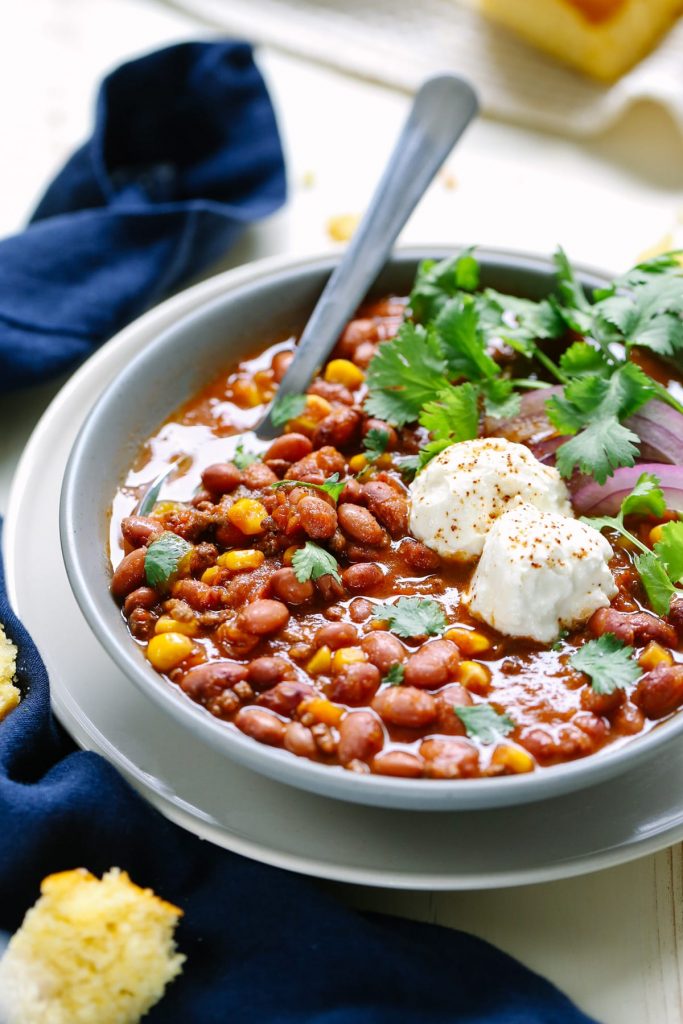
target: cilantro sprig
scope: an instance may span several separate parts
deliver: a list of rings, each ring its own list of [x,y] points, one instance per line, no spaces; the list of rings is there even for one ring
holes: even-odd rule
[[[683,572],[683,523],[673,521],[662,526],[662,539],[651,549],[624,526],[624,519],[627,514],[662,516],[666,508],[666,500],[656,475],[645,472],[639,477],[634,488],[623,501],[617,516],[583,517],[582,521],[598,530],[613,529],[627,539],[640,553],[634,559],[634,565],[640,577],[653,610],[661,616],[669,614],[672,598],[680,593],[675,584],[680,583]]]
[[[387,450],[389,442],[390,436],[388,431],[377,427],[373,427],[368,431],[363,440],[364,454],[369,462],[376,462]]]
[[[331,496],[336,503],[340,496],[346,485],[346,481],[340,479],[339,473],[334,473],[321,484],[307,481],[290,480],[288,479],[274,482],[269,486],[274,489],[279,489],[285,487],[306,487],[318,490]]]
[[[390,666],[380,683],[393,686],[401,685],[404,678],[404,667],[401,663],[397,662]]]
[[[617,689],[628,689],[642,676],[642,668],[633,660],[634,648],[623,643],[613,633],[606,633],[596,639],[589,640],[570,657],[569,662],[574,669],[589,676],[593,691],[600,695],[610,695]]]
[[[260,460],[261,456],[255,452],[245,449],[244,444],[241,440],[236,447],[232,459],[232,461],[239,470],[244,470],[250,465]]]
[[[488,745],[507,735],[515,728],[515,724],[508,715],[499,713],[488,703],[480,703],[467,706],[454,705],[453,709],[464,725],[468,736]]]
[[[283,426],[288,422],[298,417],[303,413],[307,403],[307,395],[290,394],[280,398],[276,397],[271,408],[271,419],[274,426],[279,427]]]
[[[309,580],[314,581],[325,575],[331,575],[337,583],[341,583],[341,578],[339,573],[337,561],[332,554],[312,541],[307,541],[303,548],[298,549],[293,555],[291,564],[297,579],[301,584]]]
[[[144,564],[146,580],[152,588],[164,587],[177,572],[183,558],[188,554],[192,547],[190,543],[171,531],[166,531],[157,539],[150,543],[146,551]]]
[[[375,606],[373,619],[387,622],[388,628],[399,636],[407,638],[436,635],[442,633],[446,627],[447,621],[443,610],[436,601],[429,599],[422,599],[415,597],[400,597],[396,603],[382,603]]]

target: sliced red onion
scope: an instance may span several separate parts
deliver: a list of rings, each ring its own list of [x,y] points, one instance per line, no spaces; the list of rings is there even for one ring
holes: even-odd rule
[[[633,489],[640,476],[646,472],[655,475],[659,480],[666,499],[667,507],[676,511],[683,512],[683,466],[673,466],[669,464],[654,462],[619,468],[602,486],[588,476],[577,476],[570,484],[572,495],[572,503],[577,514],[593,516],[617,514],[623,500]]]
[[[640,454],[643,459],[683,466],[683,415],[664,402],[654,398],[646,404],[633,416],[624,422],[641,440]]]

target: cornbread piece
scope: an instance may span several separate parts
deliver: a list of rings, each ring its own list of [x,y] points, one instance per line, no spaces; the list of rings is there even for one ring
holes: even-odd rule
[[[683,10],[683,0],[480,0],[482,9],[490,17],[516,32],[528,41],[563,61],[600,80],[611,81],[621,76],[646,55]]]
[[[17,650],[15,646],[7,637],[0,624],[0,721],[6,717],[20,702],[20,691],[13,681],[15,677]]]
[[[83,868],[50,875],[41,884],[41,897],[27,913],[20,929],[13,937],[0,964],[0,1018],[4,1024],[134,1024],[162,997],[166,985],[181,972],[184,957],[176,951],[172,934],[182,911],[132,883],[126,872],[113,868],[100,880]]]

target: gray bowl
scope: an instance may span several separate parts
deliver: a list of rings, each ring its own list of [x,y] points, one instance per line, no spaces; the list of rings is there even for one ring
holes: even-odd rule
[[[149,343],[103,393],[82,427],[70,456],[62,488],[60,515],[61,542],[69,579],[80,608],[100,642],[127,676],[158,706],[226,757],[226,772],[232,760],[282,782],[331,797],[385,807],[420,810],[452,810],[510,805],[543,799],[603,781],[650,757],[683,730],[683,715],[678,715],[640,738],[585,759],[519,776],[460,781],[412,780],[369,775],[361,776],[343,769],[318,764],[251,740],[230,724],[219,721],[151,669],[141,650],[132,643],[121,613],[109,594],[110,566],[107,557],[109,510],[116,487],[124,478],[142,443],[176,407],[183,403],[225,367],[254,351],[259,344],[300,331],[336,261],[332,258],[294,259],[282,270],[255,267],[247,282],[230,287],[218,298],[197,309]],[[548,293],[554,280],[551,261],[493,251],[479,250],[484,285],[537,299]],[[402,251],[394,257],[377,280],[372,294],[408,294],[420,258],[450,256],[451,251]],[[581,278],[587,287],[604,286],[605,279],[586,271]]]

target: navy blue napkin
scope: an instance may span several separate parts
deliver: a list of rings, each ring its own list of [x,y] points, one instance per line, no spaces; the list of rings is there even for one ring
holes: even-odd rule
[[[247,225],[273,212],[284,202],[286,190],[282,152],[271,102],[248,45],[234,42],[179,44],[122,65],[104,80],[98,96],[94,134],[71,158],[44,195],[27,229],[0,242],[0,392],[42,380],[73,367],[108,337],[225,253]]]
[[[0,620],[19,649],[18,676],[24,699],[0,726],[0,929],[14,931],[38,895],[40,880],[49,873],[83,865],[98,875],[112,866],[124,867],[138,884],[150,887],[185,910],[178,931],[178,944],[188,958],[184,972],[147,1019],[155,1024],[372,1024],[589,1024],[588,1019],[548,983],[485,942],[451,930],[347,910],[309,880],[232,855],[179,829],[146,804],[103,758],[76,749],[50,713],[48,676],[36,648],[8,605],[0,563]],[[74,156],[49,190],[27,232],[0,244],[0,361],[5,388],[42,379],[84,357],[113,330],[224,250],[244,223],[275,208],[285,195],[282,162],[272,110],[247,46],[223,43],[182,45],[126,65],[107,79],[100,94],[97,129],[91,142]]]
[[[37,896],[43,875],[81,865],[99,874],[115,865],[126,869],[136,883],[150,887],[185,910],[176,938],[188,959],[183,973],[148,1017],[150,1024],[341,1024],[588,1024],[590,1019],[574,1007],[556,988],[492,946],[472,936],[449,929],[345,909],[310,880],[245,859],[201,841],[165,819],[141,799],[102,757],[77,750],[51,717],[47,673],[35,646],[8,606],[0,564],[0,620],[19,649],[18,676],[25,699],[0,726],[0,928],[13,931]]]

